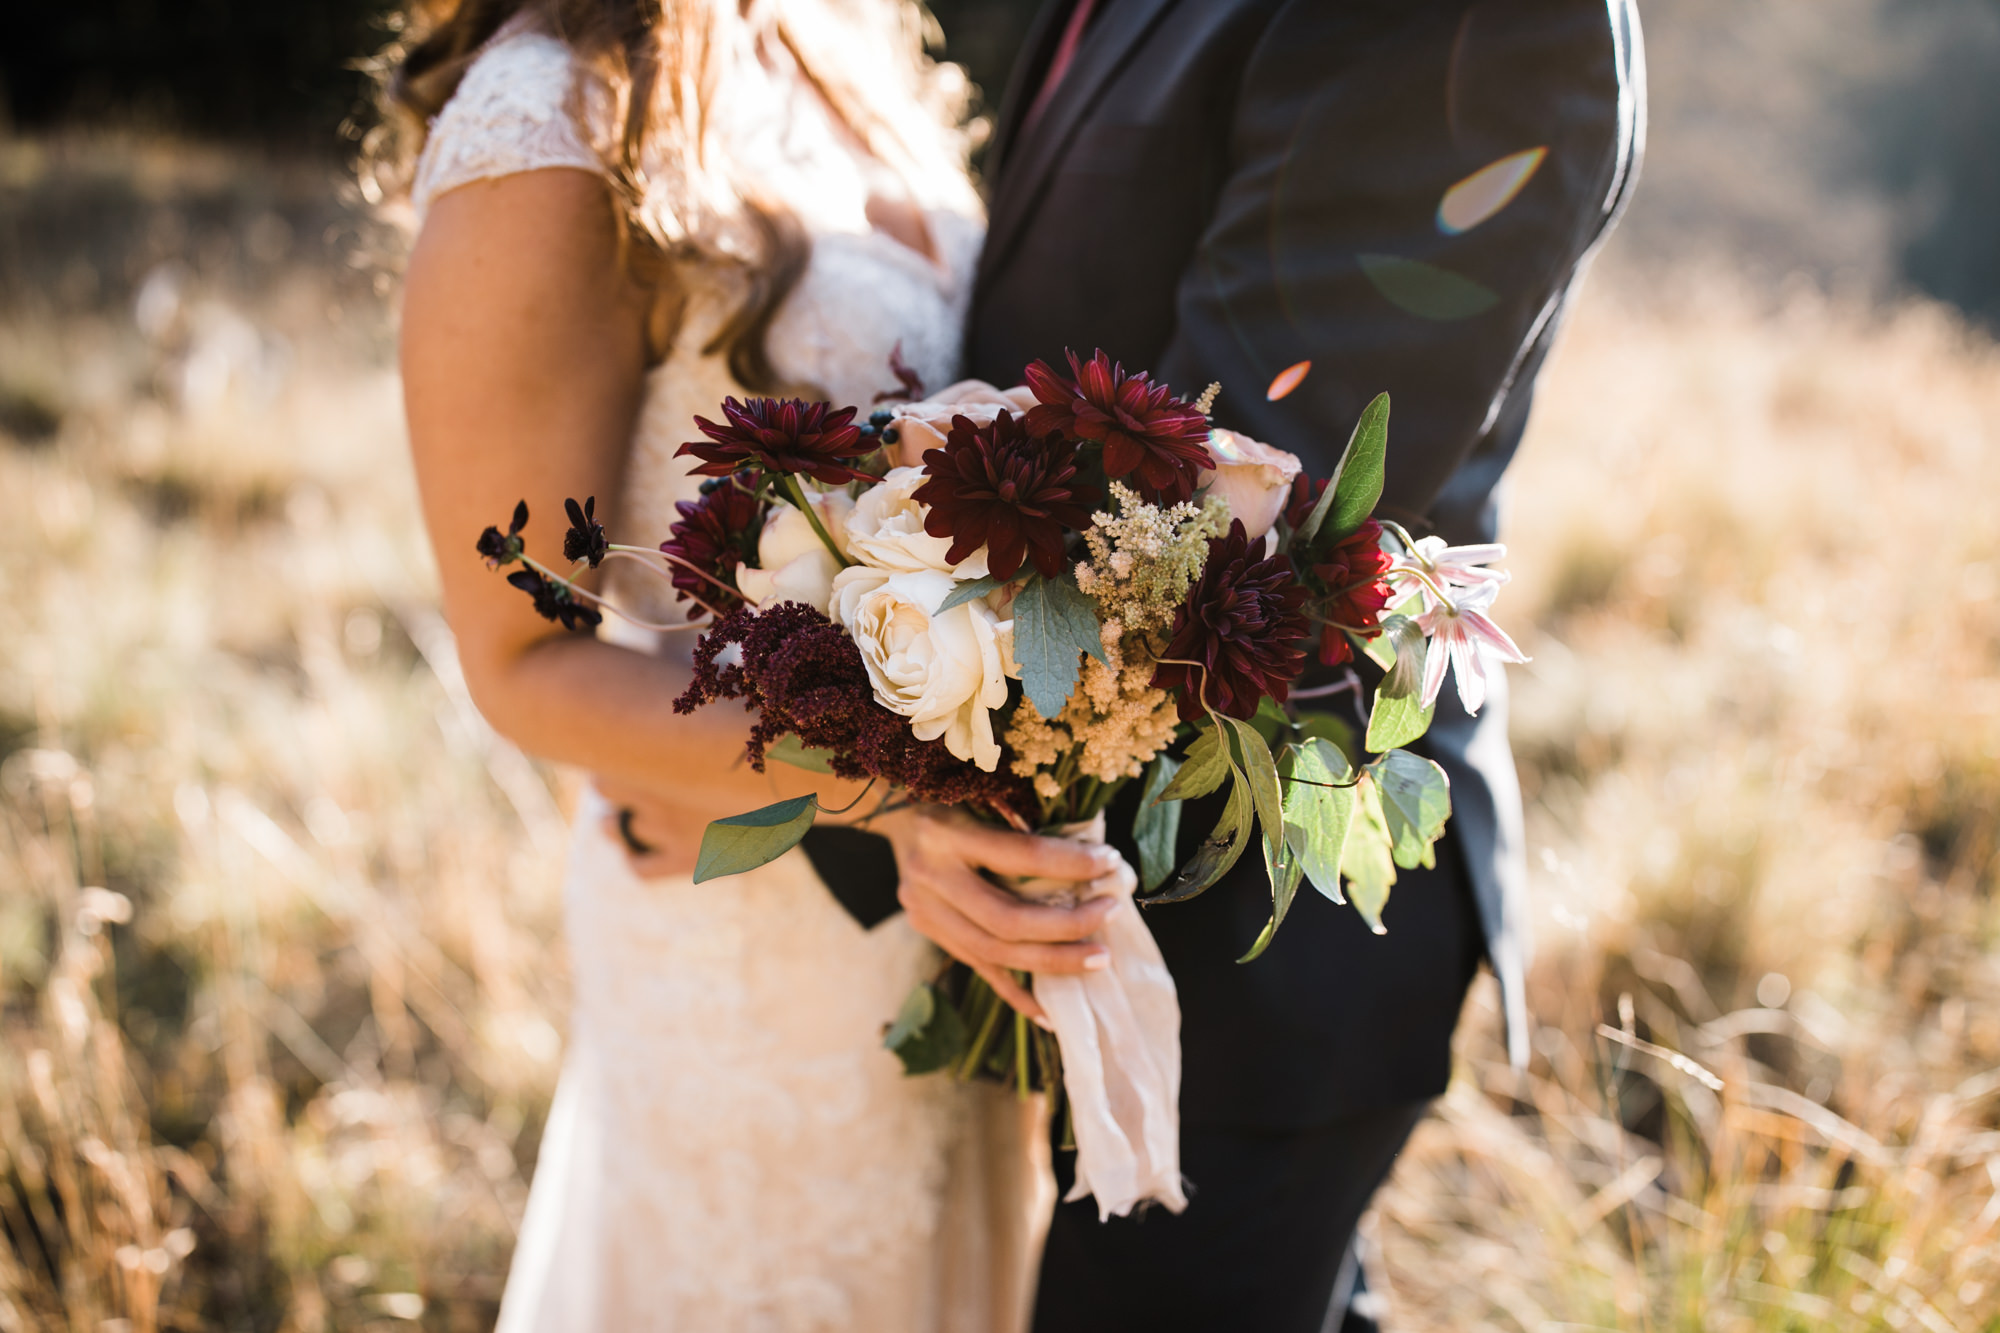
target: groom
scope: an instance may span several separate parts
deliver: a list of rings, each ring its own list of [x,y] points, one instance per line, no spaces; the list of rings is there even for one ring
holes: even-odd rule
[[[991,224],[969,319],[968,374],[1014,384],[1029,360],[1101,348],[1191,394],[1219,380],[1216,422],[1300,455],[1310,475],[1328,475],[1364,404],[1380,390],[1393,395],[1383,513],[1459,544],[1494,540],[1497,485],[1522,436],[1534,381],[1561,321],[1566,296],[1630,193],[1643,140],[1644,84],[1637,14],[1623,0],[1049,0],[1018,61],[988,160]],[[1036,1333],[1246,1329],[1284,1333],[1370,1327],[1350,1256],[1353,1227],[1427,1104],[1446,1087],[1451,1030],[1480,957],[1498,973],[1513,1058],[1526,1057],[1521,819],[1501,689],[1473,721],[1447,687],[1425,748],[1450,774],[1455,811],[1435,870],[1402,873],[1377,938],[1351,909],[1304,892],[1270,950],[1251,966],[1234,964],[1266,920],[1270,892],[1259,857],[1249,856],[1201,899],[1146,914],[1178,984],[1184,1015],[1183,1168],[1195,1191],[1187,1213],[1098,1222],[1091,1200],[1060,1207],[1049,1236],[1036,1309]],[[1217,810],[1187,809],[1183,852],[1211,826]],[[1303,380],[1285,394],[1279,373],[1310,361]]]

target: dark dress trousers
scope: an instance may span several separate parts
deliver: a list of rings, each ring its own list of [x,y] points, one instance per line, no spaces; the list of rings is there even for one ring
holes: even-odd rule
[[[989,161],[990,225],[968,327],[967,374],[1009,386],[1029,361],[1099,348],[1191,395],[1219,380],[1215,421],[1297,454],[1313,476],[1328,476],[1363,406],[1379,391],[1393,396],[1382,513],[1460,544],[1496,538],[1496,487],[1520,440],[1537,374],[1577,277],[1630,194],[1644,137],[1643,64],[1636,13],[1617,0],[1100,0],[1072,62],[1032,125],[1020,125],[1073,5],[1059,0],[1041,14],[1007,94]],[[1235,964],[1269,914],[1269,885],[1255,849],[1200,899],[1147,912],[1183,1005],[1184,1169],[1193,1187],[1190,1210],[1099,1224],[1089,1202],[1060,1207],[1050,1237],[1036,1325],[1039,1332],[1242,1328],[1318,1333],[1352,1225],[1426,1101],[1444,1089],[1455,1016],[1482,953],[1500,979],[1511,1051],[1526,1053],[1520,797],[1506,740],[1504,686],[1472,720],[1448,683],[1423,751],[1447,770],[1455,809],[1434,871],[1401,872],[1379,935],[1308,887],[1265,956]],[[857,913],[887,911],[894,864],[861,834],[836,845],[815,834],[808,848],[829,883]],[[1183,849],[1208,831],[1219,804],[1213,797],[1184,810]],[[1307,360],[1312,368],[1288,395],[1266,397],[1278,373]],[[1130,828],[1131,790],[1112,812],[1113,841]]]

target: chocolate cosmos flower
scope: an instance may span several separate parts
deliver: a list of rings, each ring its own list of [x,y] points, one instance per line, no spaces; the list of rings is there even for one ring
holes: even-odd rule
[[[865,439],[853,422],[855,408],[833,410],[829,404],[762,398],[741,402],[729,397],[721,406],[727,422],[719,425],[697,416],[694,422],[709,440],[684,443],[676,453],[705,460],[692,470],[699,475],[725,477],[745,466],[755,466],[771,473],[806,475],[830,486],[867,478],[850,464],[874,450],[877,442]]]
[[[754,477],[747,473],[715,483],[705,483],[699,500],[678,502],[676,508],[681,516],[670,528],[670,540],[661,544],[660,550],[731,586],[734,572],[755,549],[756,537],[761,534],[763,502],[750,488]],[[726,613],[741,605],[741,600],[689,568],[675,563],[669,570],[679,600],[695,599]],[[698,606],[692,615],[697,619],[702,613]]]
[[[1102,442],[1106,475],[1119,479],[1134,474],[1134,486],[1149,501],[1172,505],[1192,496],[1202,470],[1215,466],[1207,447],[1209,423],[1201,411],[1175,397],[1167,385],[1153,383],[1145,372],[1128,375],[1100,349],[1087,364],[1072,351],[1066,353],[1074,376],[1066,379],[1040,360],[1026,368],[1025,377],[1038,402],[1025,419],[1030,433],[1044,435],[1059,431],[1076,439]]]
[[[1206,566],[1175,618],[1168,647],[1161,657],[1202,663],[1201,668],[1162,662],[1152,681],[1153,688],[1176,691],[1181,719],[1191,721],[1204,714],[1200,693],[1217,713],[1248,720],[1266,695],[1283,702],[1305,659],[1299,645],[1309,626],[1302,609],[1308,596],[1285,556],[1262,558],[1263,542],[1251,542],[1241,521],[1233,521],[1229,533],[1211,541]]]
[[[525,568],[510,575],[507,582],[530,594],[536,612],[547,620],[560,623],[569,631],[592,629],[601,624],[602,616],[595,608],[575,598],[564,584],[545,578],[537,569]]]
[[[608,542],[604,527],[594,520],[594,495],[581,506],[572,498],[565,499],[565,507],[571,525],[565,533],[563,550],[564,558],[571,561],[587,560],[591,568],[596,568],[608,552]]]
[[[496,526],[489,526],[479,535],[475,550],[488,561],[489,566],[496,569],[521,557],[525,547],[520,535],[528,520],[528,509],[524,500],[517,503],[507,532],[503,535]]]
[[[1076,446],[1058,435],[1030,436],[1020,421],[1003,409],[988,426],[978,426],[965,416],[955,416],[944,447],[924,453],[924,470],[929,478],[911,497],[929,507],[924,530],[932,536],[953,539],[945,559],[956,564],[986,545],[989,573],[1002,581],[1013,578],[1031,551],[1035,567],[1049,579],[1061,573],[1065,552],[1065,529],[1079,530],[1089,525],[1097,490],[1076,480]]]

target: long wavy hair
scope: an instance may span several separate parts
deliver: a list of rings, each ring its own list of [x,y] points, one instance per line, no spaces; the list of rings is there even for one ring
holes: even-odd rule
[[[486,42],[517,19],[561,39],[575,52],[593,87],[578,87],[576,105],[581,121],[610,120],[598,147],[612,192],[627,269],[658,296],[648,335],[653,356],[664,357],[681,322],[682,266],[726,264],[740,275],[741,300],[703,351],[724,352],[735,379],[755,391],[779,387],[765,346],[770,323],[807,264],[811,240],[793,213],[734,172],[728,155],[711,142],[709,117],[731,53],[763,40],[781,44],[840,120],[871,154],[903,176],[920,202],[933,204],[965,189],[963,171],[972,131],[966,124],[969,87],[960,68],[931,61],[925,47],[936,38],[934,23],[917,0],[410,0],[399,39],[379,63],[385,115],[364,151],[364,184],[376,198],[406,188],[432,119],[443,109]],[[648,160],[674,163],[668,207],[649,206],[649,195],[670,183],[649,180]],[[584,117],[585,106],[607,107],[608,117]]]

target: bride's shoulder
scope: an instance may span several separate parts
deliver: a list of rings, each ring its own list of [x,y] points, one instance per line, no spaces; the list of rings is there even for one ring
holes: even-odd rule
[[[436,196],[470,182],[533,170],[563,167],[601,172],[604,164],[586,124],[598,93],[568,46],[552,36],[530,30],[504,32],[475,57],[453,95],[431,124],[412,184],[412,201],[421,213]]]

